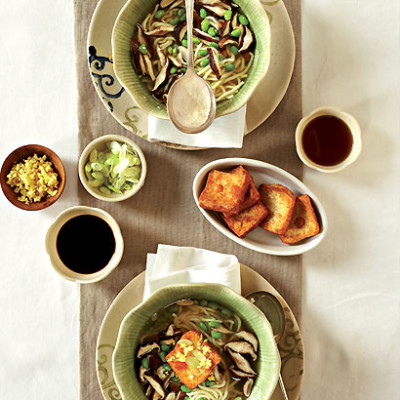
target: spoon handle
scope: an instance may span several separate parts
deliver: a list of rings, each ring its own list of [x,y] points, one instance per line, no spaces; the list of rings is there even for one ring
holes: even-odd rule
[[[282,397],[284,400],[288,400],[288,396],[285,388],[281,374],[279,374],[279,380],[278,380],[281,391]]]
[[[194,4],[194,0],[185,0],[185,1],[187,28],[188,55],[187,66],[188,70],[194,68],[193,65],[193,42],[192,38],[193,32],[193,18]]]

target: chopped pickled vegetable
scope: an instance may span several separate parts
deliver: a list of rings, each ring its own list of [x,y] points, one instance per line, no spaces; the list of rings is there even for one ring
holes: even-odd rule
[[[166,352],[162,351],[159,355],[161,359],[164,363],[166,362],[165,358],[166,356]]]
[[[161,346],[161,350],[164,352],[169,353],[171,351],[171,347],[170,346],[166,344],[162,344]]]
[[[215,28],[214,27],[210,27],[207,32],[209,32],[207,33],[211,36],[216,36],[217,32]]]
[[[209,302],[208,307],[209,307],[216,310],[217,308],[218,310],[219,306],[216,302]]]
[[[29,204],[42,201],[43,199],[57,195],[59,184],[58,175],[53,168],[53,164],[48,160],[46,155],[40,156],[34,154],[13,165],[10,171],[7,175],[7,179],[6,183],[19,195],[18,200],[26,204]],[[91,171],[85,171],[86,175]]]
[[[149,360],[147,358],[143,358],[141,362],[141,365],[144,367],[142,368],[148,369],[149,367]]]
[[[240,36],[242,32],[241,29],[235,29],[231,32],[231,36],[234,37],[238,37]]]
[[[143,55],[147,54],[147,49],[145,44],[141,44],[139,47],[139,51],[143,54],[145,54]]]
[[[199,325],[200,329],[206,332],[208,331],[208,329],[207,325],[203,322],[201,322],[203,321],[199,322]]]
[[[208,58],[205,58],[201,60],[200,63],[200,67],[204,68],[205,67],[208,65],[209,65],[210,61]]]
[[[181,391],[187,393],[189,393],[191,391],[186,385],[182,385],[180,388]]]
[[[232,10],[229,10],[225,11],[224,15],[224,19],[226,20],[230,20],[232,17]]]
[[[222,333],[221,332],[213,331],[212,330],[211,335],[214,339],[220,339],[222,337]]]
[[[221,310],[221,314],[225,316],[226,317],[230,317],[232,316],[232,312],[229,310],[224,308]]]
[[[215,321],[211,321],[207,324],[211,327],[214,328],[219,328],[221,324],[219,321],[213,320]]]
[[[232,53],[232,54],[237,55],[239,52],[238,48],[236,46],[232,45],[230,49]]]
[[[165,12],[164,10],[158,10],[155,15],[155,18],[158,19],[162,18],[164,16]]]
[[[163,364],[163,369],[167,371],[171,371],[172,368],[171,367],[168,363],[164,363],[166,364]]]
[[[243,25],[248,25],[249,21],[248,20],[244,15],[240,15],[239,18],[239,22]]]
[[[207,20],[203,20],[201,23],[201,27],[202,31],[207,32],[210,26],[210,22]]]

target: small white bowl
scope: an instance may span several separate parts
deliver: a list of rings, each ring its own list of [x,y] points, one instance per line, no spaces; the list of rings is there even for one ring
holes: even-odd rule
[[[252,250],[262,253],[281,256],[291,256],[305,253],[318,245],[326,235],[328,224],[327,217],[323,207],[316,195],[311,192],[309,188],[298,179],[287,172],[275,166],[261,161],[243,158],[228,158],[213,161],[204,166],[197,174],[194,179],[193,186],[193,193],[195,201],[200,211],[207,220],[218,230],[228,238],[241,245]],[[317,235],[305,239],[297,243],[289,245],[281,242],[279,235],[273,233],[258,227],[252,231],[242,239],[235,235],[224,223],[219,213],[204,209],[199,204],[198,199],[206,184],[207,176],[211,170],[216,169],[222,171],[229,170],[240,165],[245,166],[251,175],[257,187],[263,183],[268,184],[279,183],[289,188],[295,196],[306,194],[311,198],[320,227],[320,231]]]
[[[141,188],[145,182],[147,171],[147,164],[143,153],[139,146],[133,141],[125,136],[117,135],[105,135],[94,140],[87,145],[83,151],[80,157],[78,171],[79,169],[79,177],[82,184],[89,193],[96,198],[108,202],[116,202],[125,200],[136,194]],[[85,165],[93,149],[101,150],[105,148],[105,144],[112,141],[123,142],[131,146],[140,158],[142,171],[139,182],[130,189],[122,194],[112,193],[108,195],[100,192],[95,188],[90,185],[85,173]]]
[[[361,151],[362,146],[361,131],[360,127],[356,119],[351,115],[336,108],[327,106],[318,108],[308,115],[301,119],[297,126],[295,136],[296,148],[298,156],[305,165],[321,172],[332,173],[340,171],[355,161],[358,157]],[[324,166],[317,164],[307,157],[303,147],[303,136],[304,130],[308,123],[317,117],[324,115],[333,116],[343,121],[349,127],[353,140],[352,148],[348,156],[339,164],[331,166]]]
[[[109,214],[101,209],[82,206],[77,206],[69,208],[60,214],[48,230],[45,242],[47,252],[50,258],[51,264],[56,272],[65,279],[85,284],[100,281],[110,274],[118,265],[122,257],[124,249],[124,241],[118,224],[114,218]],[[90,215],[98,217],[102,219],[109,225],[112,230],[115,241],[115,250],[113,255],[106,266],[97,272],[90,274],[81,274],[73,271],[66,266],[61,260],[57,251],[57,239],[59,231],[66,222],[80,215]]]

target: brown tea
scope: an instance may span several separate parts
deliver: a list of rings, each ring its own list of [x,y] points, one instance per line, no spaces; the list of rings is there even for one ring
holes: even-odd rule
[[[353,144],[353,137],[349,127],[345,122],[338,118],[330,115],[322,115],[309,122],[304,129],[302,140],[303,149],[307,157],[316,164],[323,166],[333,166],[338,164],[345,160],[351,152]]]

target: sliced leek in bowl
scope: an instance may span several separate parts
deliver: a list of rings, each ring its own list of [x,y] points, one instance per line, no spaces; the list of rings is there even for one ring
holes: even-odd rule
[[[120,201],[125,200],[137,193],[144,184],[147,170],[146,160],[140,148],[131,140],[123,136],[115,135],[107,135],[94,140],[82,152],[79,163],[79,176],[82,184],[91,195],[98,199],[110,202]]]

